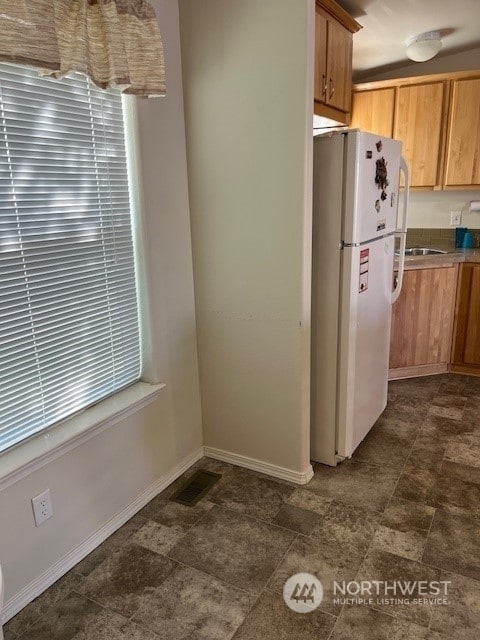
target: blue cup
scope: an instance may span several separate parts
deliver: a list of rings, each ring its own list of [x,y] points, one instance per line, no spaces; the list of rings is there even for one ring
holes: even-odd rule
[[[463,236],[462,243],[462,248],[469,249],[473,248],[474,246],[474,237],[472,232],[470,231],[466,231]]]
[[[462,248],[463,246],[463,238],[468,228],[464,227],[457,227],[455,230],[455,247],[458,248]]]

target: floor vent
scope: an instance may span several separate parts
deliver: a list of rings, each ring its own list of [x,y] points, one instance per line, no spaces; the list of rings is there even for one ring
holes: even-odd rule
[[[211,472],[206,470],[200,469],[193,474],[186,482],[169,500],[188,506],[194,506],[212,487],[221,477],[221,474]]]

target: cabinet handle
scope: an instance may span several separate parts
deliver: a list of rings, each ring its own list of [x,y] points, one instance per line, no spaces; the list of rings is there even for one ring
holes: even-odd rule
[[[327,79],[325,74],[322,74],[322,95],[326,97],[327,91]]]
[[[332,98],[335,92],[335,87],[332,79],[330,76],[329,81],[329,98]]]

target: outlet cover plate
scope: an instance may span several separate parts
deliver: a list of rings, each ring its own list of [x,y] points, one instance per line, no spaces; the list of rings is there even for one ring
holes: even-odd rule
[[[450,225],[453,226],[458,226],[461,224],[462,212],[460,211],[451,211],[450,214]]]
[[[50,493],[49,489],[46,489],[45,491],[35,497],[31,499],[35,522],[37,527],[47,520],[53,516],[53,511]]]

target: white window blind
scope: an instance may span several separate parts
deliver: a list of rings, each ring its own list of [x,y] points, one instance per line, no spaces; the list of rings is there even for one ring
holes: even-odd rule
[[[0,64],[0,451],[9,447],[138,380],[140,373],[138,315],[121,95],[117,92],[99,90],[84,76],[77,74],[60,81],[39,77],[35,71],[14,65]]]

